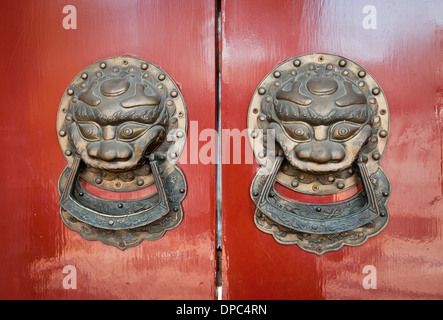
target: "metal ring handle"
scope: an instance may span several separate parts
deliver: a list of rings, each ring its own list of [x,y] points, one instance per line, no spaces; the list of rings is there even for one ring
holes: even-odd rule
[[[103,229],[114,230],[128,229],[148,224],[164,216],[170,211],[168,201],[166,195],[163,181],[160,174],[156,160],[150,160],[150,163],[155,184],[157,188],[157,193],[159,197],[159,202],[150,208],[122,217],[101,213],[86,207],[77,201],[72,195],[73,189],[78,176],[81,158],[75,155],[72,167],[60,200],[60,206],[71,214],[77,219],[81,221]],[[94,221],[91,221],[91,216],[94,216]]]
[[[352,203],[357,202],[362,202],[363,194],[362,192],[349,199],[337,203],[321,204],[310,204],[284,198],[276,192],[274,188],[276,176],[285,157],[278,156],[269,175],[267,176],[261,192],[256,203],[257,208],[264,214],[276,222],[291,229],[302,232],[320,234],[331,234],[346,231],[366,224],[377,218],[380,214],[376,196],[367,175],[361,174],[368,178],[363,180],[364,190],[368,197],[363,206],[357,206],[352,208]],[[335,218],[332,223],[329,214],[327,220],[315,219],[308,216],[297,215],[293,213],[303,210],[307,212],[311,211],[326,212],[336,209],[344,212],[350,207],[353,209],[348,214]],[[285,199],[284,204],[278,202],[277,200],[271,202],[270,197],[277,199]]]

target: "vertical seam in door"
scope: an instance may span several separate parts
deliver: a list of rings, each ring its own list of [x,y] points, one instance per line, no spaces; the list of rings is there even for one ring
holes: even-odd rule
[[[218,301],[222,299],[222,176],[221,147],[221,49],[220,45],[221,33],[221,0],[215,0],[215,43],[216,87],[216,99],[215,103],[216,107],[216,129],[218,133],[217,136],[217,148],[216,153],[217,157],[216,162],[216,223],[216,240],[215,257],[216,261],[215,268],[215,280],[216,286],[215,297]]]

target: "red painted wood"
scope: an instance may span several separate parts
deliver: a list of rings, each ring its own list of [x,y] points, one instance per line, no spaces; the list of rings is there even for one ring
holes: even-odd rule
[[[390,220],[386,229],[360,247],[346,247],[319,257],[303,251],[296,246],[285,246],[277,243],[271,236],[258,230],[253,222],[254,206],[249,195],[250,185],[258,167],[250,164],[223,164],[223,263],[224,299],[443,299],[443,272],[442,131],[443,56],[442,3],[438,1],[340,1],[245,0],[235,1],[223,0],[222,5],[222,127],[227,129],[246,128],[249,103],[255,89],[268,72],[284,60],[307,53],[322,52],[345,56],[363,66],[379,82],[389,102],[391,126],[389,141],[381,164],[392,184],[392,194],[388,203]],[[377,8],[377,30],[367,30],[362,27],[363,9],[369,3]],[[371,264],[377,269],[377,289],[367,290],[362,287],[363,267]]]
[[[138,246],[124,251],[98,242],[86,241],[65,226],[59,216],[57,181],[66,163],[58,144],[56,129],[56,115],[63,92],[74,77],[84,68],[101,59],[114,56],[133,55],[157,64],[173,77],[182,90],[188,109],[190,121],[198,121],[200,128],[215,128],[215,1],[195,0],[185,2],[176,0],[134,1],[107,0],[91,1],[39,1],[4,1],[0,15],[2,38],[0,45],[1,76],[0,113],[0,175],[3,181],[0,185],[1,204],[0,235],[0,299],[210,299],[214,298],[215,182],[213,164],[203,165],[179,164],[186,177],[189,191],[183,203],[184,217],[182,224],[157,242],[145,241]],[[62,8],[68,4],[76,6],[78,21],[76,30],[64,30]],[[63,269],[67,265],[74,265],[77,271],[77,290],[67,290],[62,287]]]

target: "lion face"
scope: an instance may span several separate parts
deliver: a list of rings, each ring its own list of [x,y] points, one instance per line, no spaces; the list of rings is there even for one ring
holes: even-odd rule
[[[74,106],[72,112],[73,120],[69,128],[72,139],[77,152],[88,167],[118,172],[133,169],[143,162],[147,154],[153,151],[162,141],[165,135],[168,118],[168,113],[162,103],[162,96],[148,82],[144,82],[139,75],[124,73],[110,75],[94,81],[78,95],[78,100]]]
[[[323,72],[317,73],[313,72],[292,80],[282,86],[275,96],[274,103],[275,121],[271,123],[269,127],[275,130],[276,141],[282,146],[286,157],[292,166],[303,171],[317,173],[334,172],[346,169],[352,165],[363,146],[372,133],[370,121],[372,117],[372,112],[365,96],[356,85],[336,74]]]

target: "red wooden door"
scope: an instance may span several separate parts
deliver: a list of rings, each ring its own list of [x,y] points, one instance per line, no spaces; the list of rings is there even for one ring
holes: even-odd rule
[[[287,246],[277,243],[272,236],[257,229],[253,218],[255,207],[249,196],[250,185],[258,169],[257,164],[237,164],[223,163],[223,295],[225,299],[437,299],[443,298],[442,188],[442,127],[441,123],[442,109],[441,95],[442,87],[442,4],[438,1],[300,1],[230,0],[222,1],[221,66],[222,127],[226,129],[246,128],[248,108],[252,95],[263,78],[277,65],[290,58],[311,53],[328,53],[349,58],[368,70],[384,90],[390,109],[390,137],[381,164],[391,182],[392,192],[388,204],[390,220],[385,230],[359,247],[344,247],[338,251],[326,253],[320,257],[302,250],[295,245]],[[365,266],[374,266],[376,273],[377,289],[365,289],[363,285],[365,277],[370,275]]]
[[[1,247],[0,298],[5,299],[214,299],[215,185],[215,164],[199,165],[190,163],[189,154],[179,165],[187,180],[188,192],[182,204],[185,217],[180,226],[156,241],[145,241],[135,247],[123,251],[96,241],[87,241],[64,225],[59,215],[57,181],[66,163],[57,141],[56,120],[58,107],[62,96],[72,79],[82,70],[93,63],[109,57],[131,55],[158,65],[173,78],[181,90],[187,105],[189,122],[198,121],[200,129],[215,127],[215,2],[202,0],[190,1],[77,1],[8,1],[3,3],[0,15],[3,36],[0,52],[3,71],[0,117],[2,132],[0,170],[3,181],[1,185],[2,213],[0,239]],[[76,289],[64,289],[63,282],[66,276],[73,276],[73,266],[76,271]],[[75,22],[66,17],[74,11],[64,9],[68,4],[76,9],[76,28],[64,29]]]
[[[0,21],[4,31],[0,52],[3,70],[0,111],[2,156],[0,161],[2,213],[0,225],[0,299],[211,299],[215,297],[216,245],[221,244],[223,299],[386,299],[443,298],[442,252],[442,138],[441,120],[442,6],[438,1],[374,1],[369,5],[364,1],[221,0],[219,5],[221,38],[217,45],[217,1],[194,0],[130,1],[29,1],[3,3]],[[288,58],[315,52],[321,52],[344,56],[364,66],[382,86],[390,107],[390,138],[381,164],[391,182],[392,192],[388,204],[391,219],[385,230],[359,247],[346,247],[319,257],[293,246],[282,245],[256,228],[253,218],[255,207],[248,192],[259,165],[249,163],[249,143],[243,140],[241,159],[235,158],[235,149],[221,132],[221,157],[214,155],[215,131],[216,125],[217,113],[217,74],[221,79],[220,126],[228,134],[246,129],[249,103],[256,87],[269,71]],[[180,226],[156,241],[147,241],[123,251],[96,241],[88,241],[64,225],[59,216],[57,181],[66,163],[59,146],[56,128],[57,112],[61,98],[71,80],[84,68],[102,59],[129,55],[150,61],[164,69],[178,84],[187,105],[189,122],[188,143],[179,164],[186,178],[188,190],[183,202],[184,218]],[[64,20],[67,15],[63,10],[66,5],[74,6],[77,14],[76,29],[65,29]],[[376,271],[377,289],[365,289],[364,281],[368,265]],[[222,242],[216,242],[216,197],[222,216]],[[74,267],[76,272],[76,289],[64,289],[64,281]],[[216,159],[221,161],[221,180],[216,181]],[[221,52],[219,71],[216,64],[218,48]],[[217,195],[216,184],[223,186]]]

